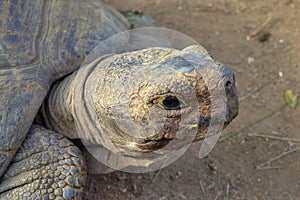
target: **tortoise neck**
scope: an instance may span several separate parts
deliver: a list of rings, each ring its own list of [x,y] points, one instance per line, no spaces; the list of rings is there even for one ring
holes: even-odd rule
[[[75,128],[74,120],[72,114],[71,110],[72,98],[72,94],[74,85],[74,81],[77,72],[74,73],[60,81],[55,82],[52,87],[49,93],[41,107],[36,120],[38,124],[40,124],[50,129],[58,132],[62,134],[71,139],[79,138]]]

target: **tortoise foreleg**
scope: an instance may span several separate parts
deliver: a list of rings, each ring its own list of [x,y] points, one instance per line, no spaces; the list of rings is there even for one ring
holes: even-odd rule
[[[81,153],[75,145],[63,136],[52,131],[33,124],[25,140],[6,171],[0,180],[0,199],[8,200],[27,199],[82,199],[82,193],[86,178],[86,165]]]

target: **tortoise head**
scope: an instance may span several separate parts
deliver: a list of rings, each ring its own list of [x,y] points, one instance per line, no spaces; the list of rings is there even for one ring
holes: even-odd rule
[[[140,50],[133,52],[114,55],[106,58],[97,65],[90,79],[94,87],[91,103],[98,122],[105,134],[114,145],[126,151],[149,152],[162,148],[173,141],[177,141],[176,148],[189,142],[201,140],[207,136],[207,132],[212,120],[217,121],[225,128],[238,114],[238,102],[234,74],[231,69],[214,61],[202,46],[190,46],[180,51],[166,48],[152,48]]]

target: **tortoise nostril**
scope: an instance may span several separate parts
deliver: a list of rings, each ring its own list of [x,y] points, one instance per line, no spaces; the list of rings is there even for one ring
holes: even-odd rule
[[[222,69],[223,76],[225,83],[225,85],[224,85],[226,89],[227,90],[231,90],[235,83],[235,75],[233,71],[228,67],[226,66],[222,66],[221,70]]]
[[[232,82],[231,81],[227,81],[225,85],[226,89],[231,89],[232,85]]]

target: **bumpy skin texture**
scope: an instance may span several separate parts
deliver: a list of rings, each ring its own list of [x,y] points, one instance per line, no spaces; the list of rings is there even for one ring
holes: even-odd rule
[[[85,184],[86,174],[86,166],[79,149],[70,141],[61,135],[52,131],[36,125],[33,125],[21,146],[4,175],[0,180],[0,199],[6,200],[25,199],[82,199],[82,191]]]
[[[59,1],[55,0],[30,1],[6,0],[0,2],[0,178],[23,141],[49,89],[52,82],[78,69],[87,54],[102,40],[118,32],[126,30],[129,26],[125,18],[114,10],[107,7],[97,0],[90,1],[74,0]],[[0,180],[1,187],[5,184]]]
[[[126,150],[124,151],[150,152],[163,147],[182,133],[187,137],[187,141],[197,141],[202,139],[206,136],[212,113],[212,101],[218,101],[218,99],[213,99],[212,94],[215,89],[213,85],[220,85],[224,92],[224,100],[227,99],[226,104],[227,108],[225,120],[225,127],[237,116],[238,110],[238,102],[233,71],[227,67],[217,62],[208,54],[204,48],[199,45],[196,45],[187,47],[182,50],[178,50],[165,48],[150,48],[112,56],[98,64],[101,69],[98,75],[91,75],[86,83],[91,88],[93,81],[98,83],[92,100],[86,99],[86,101],[91,101],[97,114],[97,119],[100,125],[110,133],[110,140],[116,145]],[[192,133],[180,131],[182,126],[191,126],[197,124],[196,135]],[[176,98],[179,102],[179,106],[169,107],[163,103],[169,98]],[[120,119],[131,119],[133,125],[129,129],[119,125],[122,123]],[[185,139],[178,142],[178,148],[183,147]],[[108,96],[109,92],[115,95]]]
[[[190,142],[203,139],[206,135],[211,118],[212,108],[212,101],[225,101],[225,110],[224,128],[238,115],[238,101],[234,74],[231,69],[217,62],[199,44],[185,48],[181,51],[167,48],[151,48],[103,57],[87,66],[87,68],[74,74],[55,84],[43,105],[40,114],[40,122],[50,129],[65,133],[69,137],[74,136],[106,146],[112,152],[122,151],[128,153],[133,152],[151,152],[163,147],[180,134],[180,126],[196,126],[195,134],[183,132]],[[175,97],[182,103],[178,108],[167,108],[163,103],[167,97]],[[225,92],[214,98],[211,96],[215,91],[216,84]],[[74,135],[76,124],[84,130],[84,135]],[[83,97],[81,105],[75,99]],[[184,144],[184,140],[180,140],[178,148]],[[110,148],[112,143],[119,149]],[[222,112],[217,108],[215,112]],[[83,80],[82,85],[79,80]]]

